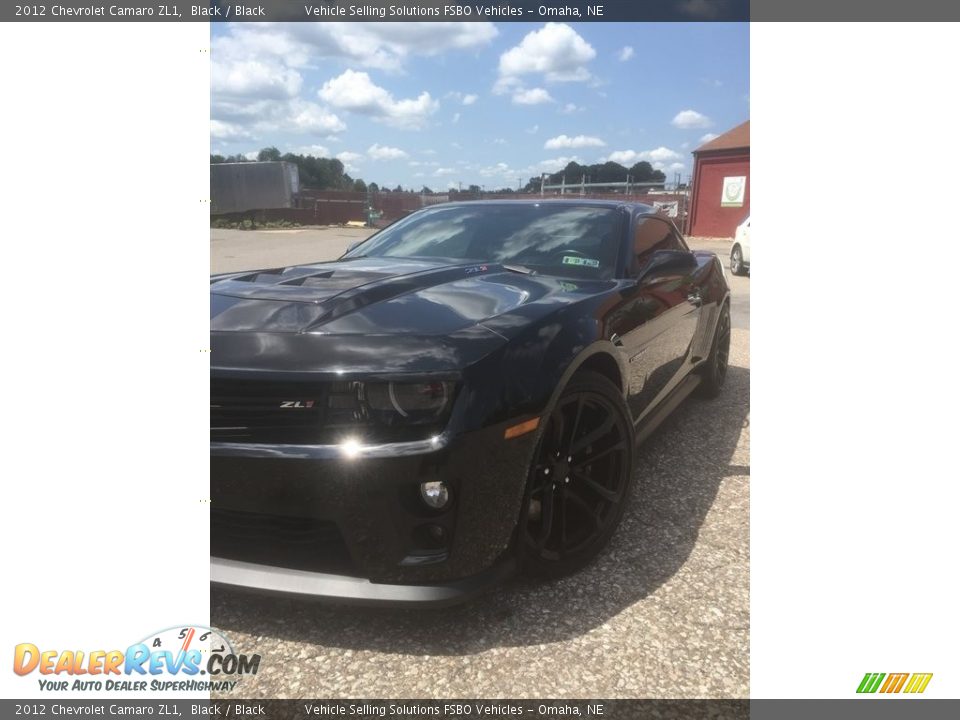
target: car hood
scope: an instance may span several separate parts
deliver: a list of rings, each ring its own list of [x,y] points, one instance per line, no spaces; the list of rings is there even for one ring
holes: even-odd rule
[[[214,367],[222,370],[304,372],[335,372],[337,368],[349,368],[351,372],[374,373],[441,371],[462,368],[491,352],[544,316],[615,286],[614,282],[567,280],[513,271],[496,264],[461,264],[392,258],[361,258],[213,277],[211,283],[211,337]]]
[[[520,311],[527,321],[610,287],[611,282],[567,280],[513,271],[496,264],[454,264],[394,258],[363,258],[235,274],[211,279],[211,329],[215,332],[254,332],[353,335],[445,335]]]

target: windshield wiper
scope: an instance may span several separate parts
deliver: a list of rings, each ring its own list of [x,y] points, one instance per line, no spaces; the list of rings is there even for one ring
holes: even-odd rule
[[[522,265],[512,264],[500,264],[503,268],[509,271],[514,272],[531,275],[536,274],[536,271],[528,267]]]

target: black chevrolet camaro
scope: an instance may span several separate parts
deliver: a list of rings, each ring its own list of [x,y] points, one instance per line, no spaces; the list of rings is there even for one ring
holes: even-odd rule
[[[716,255],[690,251],[676,228],[647,205],[599,201],[517,201],[444,204],[413,213],[357,245],[336,261],[215,276],[211,280],[211,575],[213,584],[369,604],[441,604],[458,602],[517,571],[553,578],[582,568],[606,545],[623,515],[632,484],[635,448],[691,391],[714,397],[724,384],[730,341],[729,288]]]

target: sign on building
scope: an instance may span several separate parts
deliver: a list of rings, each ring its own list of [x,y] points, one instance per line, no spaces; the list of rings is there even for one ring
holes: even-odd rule
[[[746,176],[732,176],[730,177],[724,177],[721,204],[722,207],[742,207],[744,204],[744,200],[746,184]]]

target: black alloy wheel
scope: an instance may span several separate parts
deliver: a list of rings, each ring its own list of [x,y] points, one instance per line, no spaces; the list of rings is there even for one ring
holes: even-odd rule
[[[739,245],[735,245],[731,253],[730,264],[731,274],[739,276],[745,275],[745,271],[744,267],[741,247]]]
[[[724,304],[721,308],[710,353],[701,370],[702,381],[697,390],[701,396],[711,398],[718,397],[723,387],[728,369],[731,337],[731,322],[729,304]]]
[[[573,572],[590,562],[607,543],[622,518],[632,479],[634,439],[633,427],[624,399],[616,387],[604,376],[590,372],[580,372],[573,378],[548,417],[531,467],[520,526],[520,545],[524,569],[534,575],[557,577]]]

